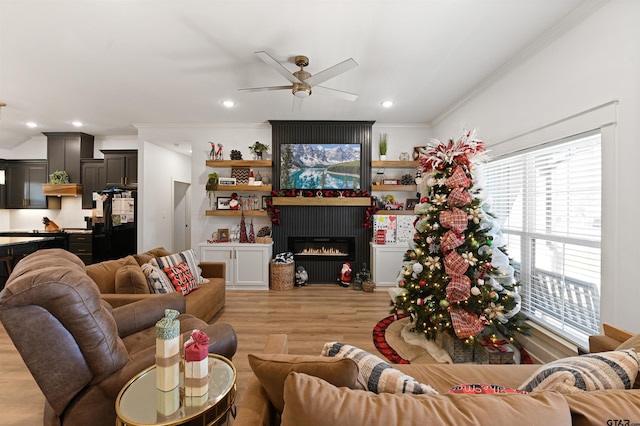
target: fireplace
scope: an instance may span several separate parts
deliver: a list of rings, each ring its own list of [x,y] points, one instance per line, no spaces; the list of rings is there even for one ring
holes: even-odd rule
[[[294,254],[295,260],[305,260],[328,261],[334,260],[351,261],[355,260],[355,237],[316,237],[294,236],[288,236],[288,251]]]

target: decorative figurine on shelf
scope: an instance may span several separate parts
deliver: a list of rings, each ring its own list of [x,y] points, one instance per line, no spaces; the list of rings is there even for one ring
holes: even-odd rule
[[[215,158],[215,146],[214,142],[210,142],[211,150],[210,148],[209,157],[212,160],[216,159]]]
[[[222,160],[223,158],[223,145],[220,143],[217,144],[217,150],[216,148],[214,159],[217,160]]]
[[[302,266],[297,266],[295,274],[295,287],[304,286],[306,286],[308,281],[308,274],[304,267]]]
[[[349,262],[344,262],[346,263],[343,263],[342,267],[338,281],[339,281],[339,285],[343,287],[349,287],[351,280],[351,273],[352,271],[351,266]]]
[[[230,209],[233,210],[238,210],[239,208],[238,194],[234,192],[234,193],[231,194],[231,199],[229,203]]]

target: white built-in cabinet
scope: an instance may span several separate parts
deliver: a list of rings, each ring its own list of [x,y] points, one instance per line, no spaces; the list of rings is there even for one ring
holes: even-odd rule
[[[215,243],[211,244],[205,243],[200,244],[200,261],[205,262],[224,262],[226,267],[226,288],[231,289],[254,290],[269,290],[269,264],[272,257],[272,244],[244,243],[231,242],[229,243]]]
[[[407,243],[389,244],[378,244],[370,242],[371,258],[371,266],[372,278],[375,284],[380,287],[391,286],[395,286],[398,275],[401,271],[405,255],[408,249]]]

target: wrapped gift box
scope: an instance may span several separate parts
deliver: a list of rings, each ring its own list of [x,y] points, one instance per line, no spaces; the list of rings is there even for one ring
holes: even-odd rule
[[[164,317],[156,323],[155,329],[156,333],[156,388],[162,391],[168,391],[176,388],[179,384],[180,342],[180,323],[177,319],[179,312],[171,309],[166,309]]]
[[[184,345],[185,367],[185,374],[184,378],[185,394],[186,397],[196,397],[205,395],[208,391],[209,374],[208,369],[208,351],[209,339],[207,335],[199,330],[193,330],[190,337]]]
[[[479,364],[514,364],[514,351],[512,345],[510,345],[506,339],[498,338],[492,338],[485,335],[476,349],[475,354],[475,362]]]

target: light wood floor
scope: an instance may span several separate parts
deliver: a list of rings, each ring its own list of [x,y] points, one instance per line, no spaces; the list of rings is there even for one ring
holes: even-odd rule
[[[338,341],[354,345],[375,354],[380,355],[373,345],[372,331],[377,322],[390,314],[389,297],[384,287],[373,293],[359,292],[333,285],[311,285],[287,291],[227,291],[225,311],[213,321],[230,323],[234,326],[239,340],[238,350],[233,360],[237,370],[237,406],[241,405],[243,396],[252,374],[246,354],[261,352],[268,335],[274,333],[284,333],[289,335],[289,354],[319,354],[325,342]],[[7,426],[41,425],[44,399],[4,329],[0,325],[0,402],[1,424]]]

